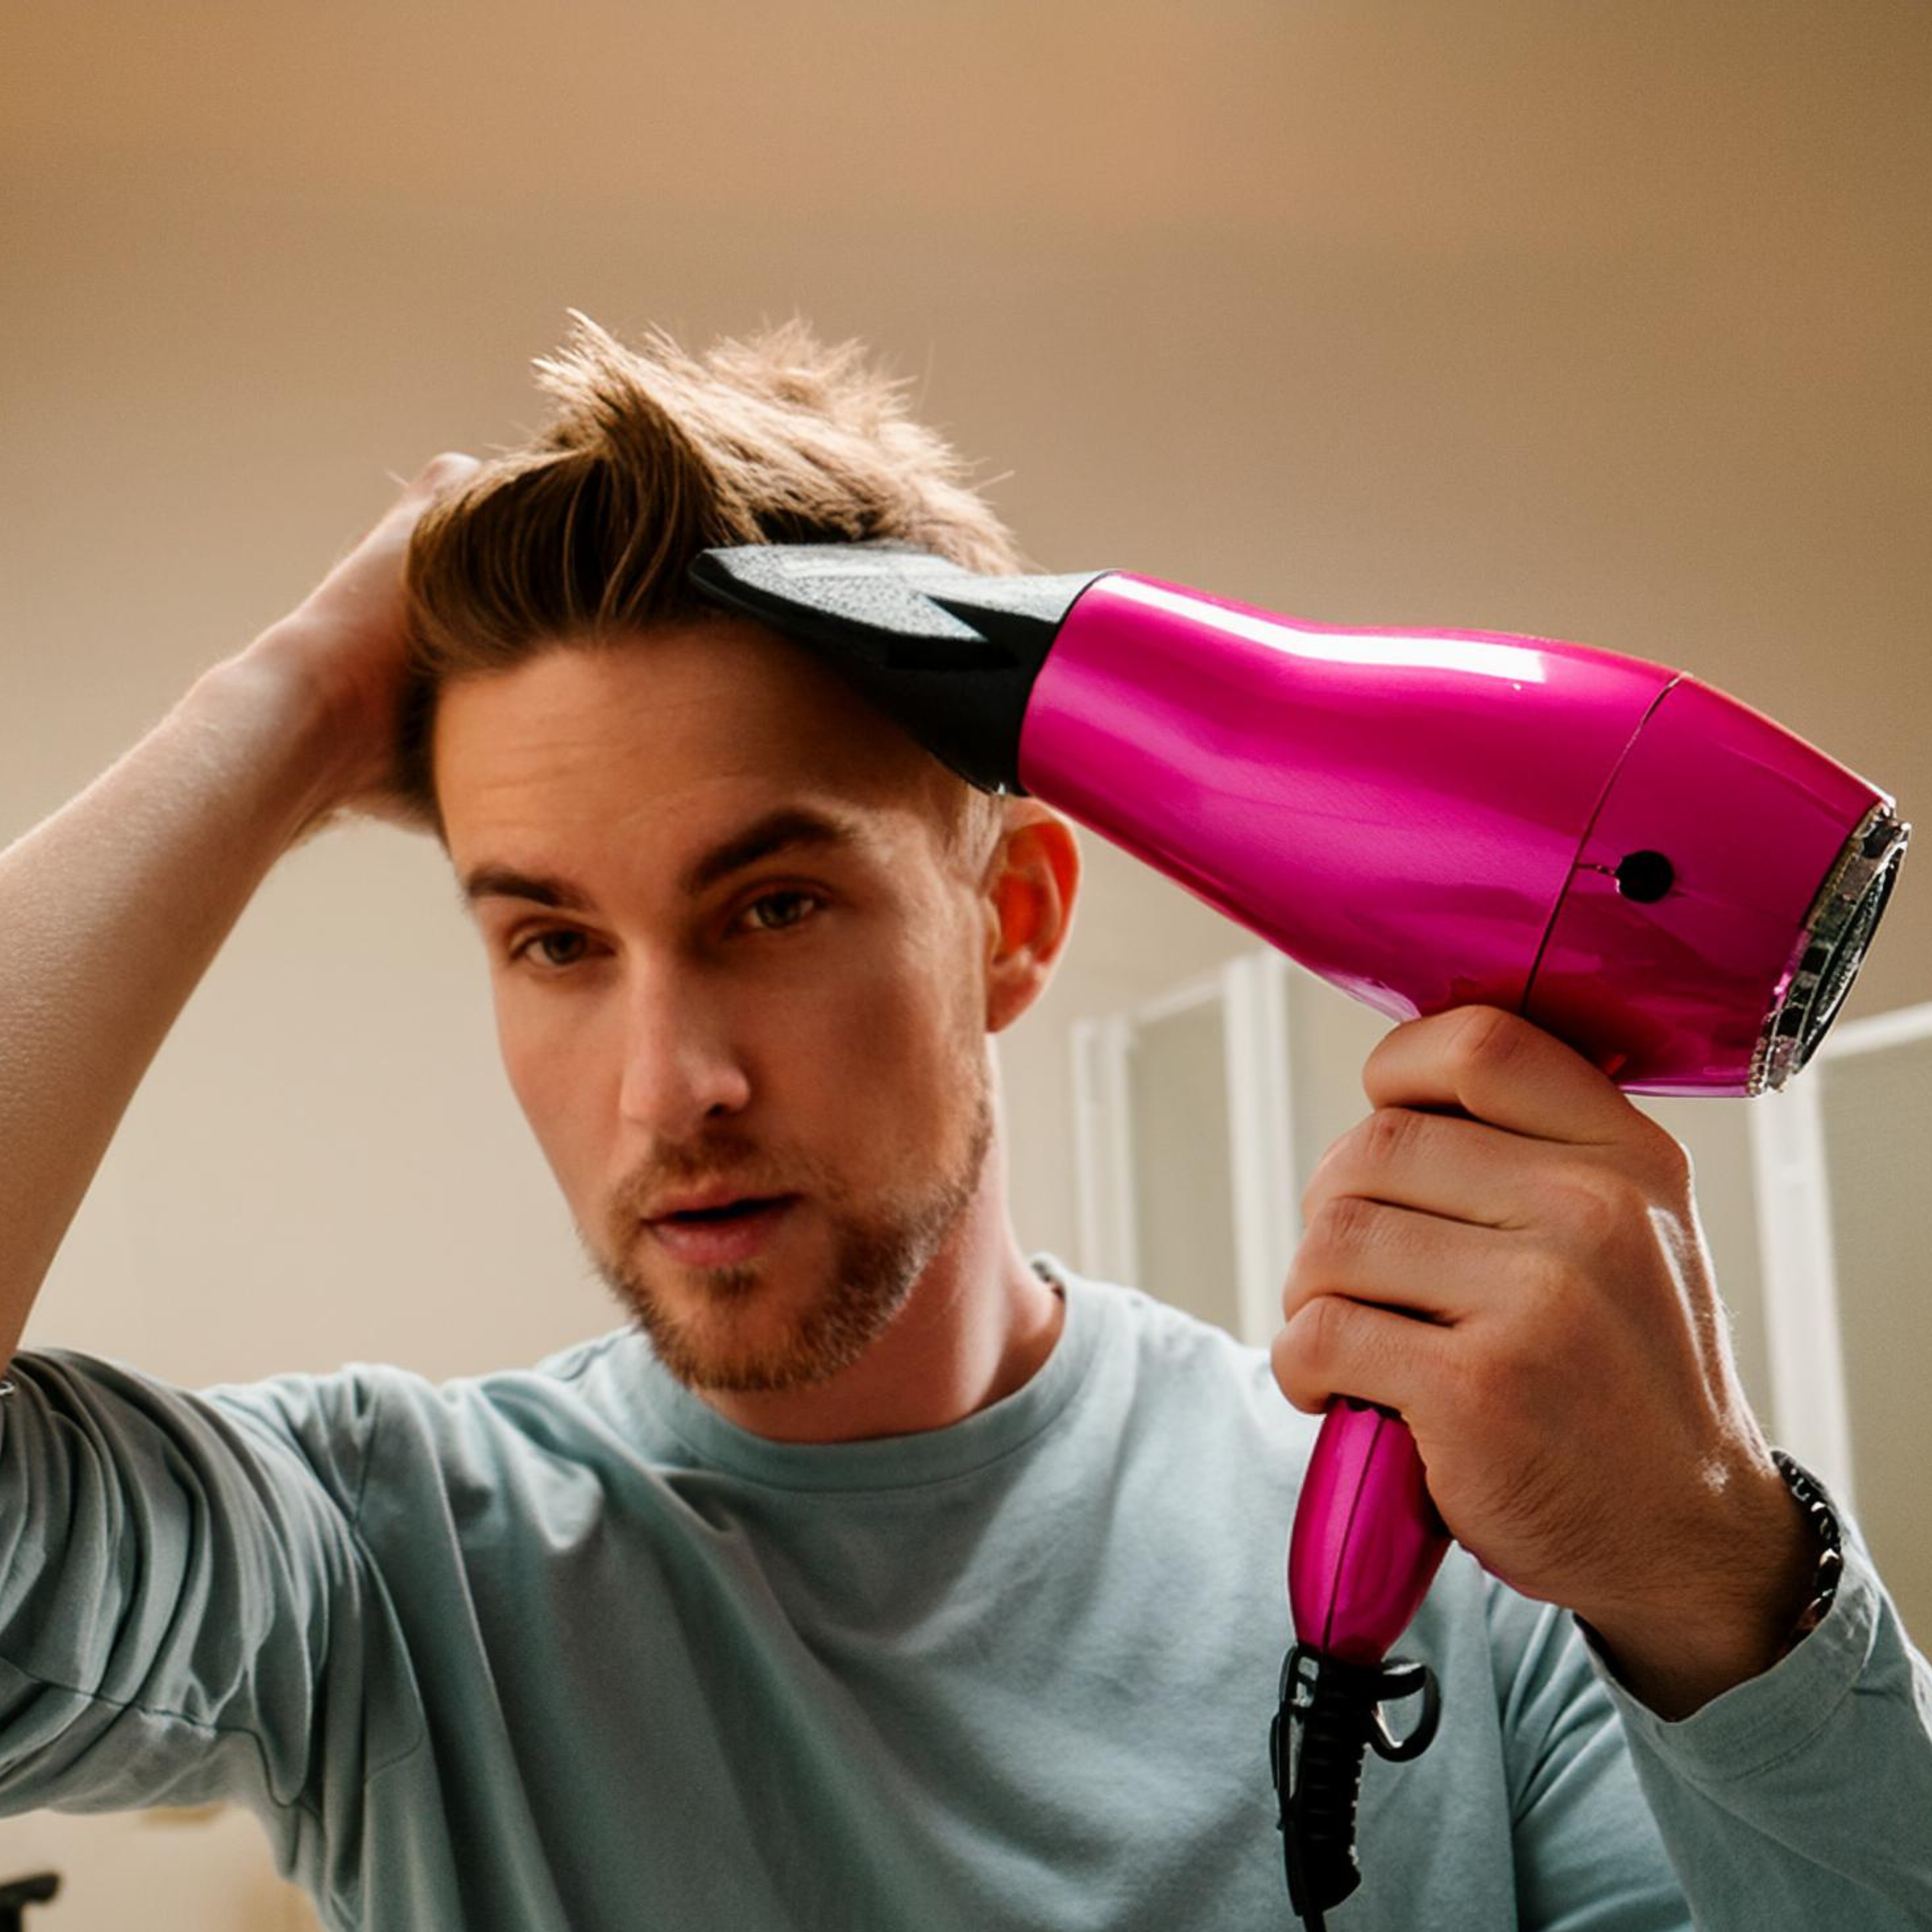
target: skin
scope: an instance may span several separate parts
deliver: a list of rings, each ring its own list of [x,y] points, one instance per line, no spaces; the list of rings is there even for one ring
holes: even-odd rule
[[[1072,832],[1036,801],[1007,800],[986,850],[948,854],[958,784],[805,652],[754,624],[718,620],[592,652],[567,639],[514,670],[459,682],[442,694],[434,745],[437,791],[459,879],[488,866],[568,878],[585,902],[568,913],[511,892],[477,899],[506,1070],[596,1264],[682,1378],[728,1420],[775,1440],[830,1442],[943,1428],[1024,1385],[1060,1334],[1061,1305],[1028,1266],[1010,1220],[989,1042],[1038,999],[1067,939],[1080,872]],[[1467,1008],[1396,1028],[1364,1070],[1371,1115],[1329,1150],[1303,1204],[1308,1232],[1286,1285],[1274,1370],[1287,1399],[1313,1412],[1343,1390],[1400,1409],[1412,1426],[1442,1518],[1479,1561],[1517,1588],[1584,1616],[1636,1695],[1676,1717],[1769,1665],[1804,1600],[1811,1558],[1803,1524],[1738,1388],[1682,1150],[1590,1064],[1526,1021]],[[639,1218],[676,1191],[717,1180],[803,1197],[767,1250],[731,1268],[695,1268],[662,1250]],[[839,810],[864,829],[863,848],[776,853],[692,897],[680,882],[688,864],[767,812],[797,805]]]

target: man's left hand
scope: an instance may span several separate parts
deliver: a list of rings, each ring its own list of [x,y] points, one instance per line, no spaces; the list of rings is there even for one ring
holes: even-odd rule
[[[1492,1573],[1526,1594],[1573,1610],[1595,1631],[1629,1688],[1666,1717],[1679,1717],[1774,1661],[1804,1604],[1814,1560],[1808,1529],[1742,1394],[1696,1213],[1688,1154],[1591,1064],[1529,1022],[1494,1008],[1466,1007],[1398,1026],[1376,1046],[1363,1073],[1373,1113],[1329,1149],[1303,1198],[1306,1234],[1287,1279],[1274,1370],[1289,1400],[1313,1413],[1343,1393],[1399,1410],[1414,1434],[1436,1505],[1453,1534]]]

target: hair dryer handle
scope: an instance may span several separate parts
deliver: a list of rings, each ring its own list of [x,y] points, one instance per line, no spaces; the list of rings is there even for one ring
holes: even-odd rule
[[[1428,1494],[1424,1470],[1412,1433],[1397,1414],[1345,1396],[1329,1408],[1311,1458],[1297,1509],[1288,1557],[1288,1593],[1298,1641],[1311,1650],[1352,1664],[1378,1664],[1418,1611],[1451,1540]]]
[[[1288,1590],[1297,1640],[1285,1664],[1270,1746],[1291,1903],[1310,1932],[1321,1932],[1325,1911],[1350,1895],[1360,1881],[1354,1846],[1360,1778],[1366,1750],[1397,1762],[1420,1754],[1434,1736],[1440,1702],[1434,1675],[1425,1664],[1382,1661],[1420,1605],[1450,1540],[1426,1490],[1424,1470],[1412,1433],[1397,1414],[1346,1396],[1330,1406],[1311,1458],[1297,1510],[1288,1558]],[[1420,1690],[1425,1697],[1423,1717],[1405,1738],[1395,1737],[1382,1706]]]

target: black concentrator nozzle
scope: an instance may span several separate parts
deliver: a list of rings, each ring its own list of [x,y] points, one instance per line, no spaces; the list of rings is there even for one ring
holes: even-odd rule
[[[1062,576],[977,574],[930,552],[893,542],[791,545],[754,544],[704,551],[689,567],[690,581],[710,601],[753,618],[816,650],[853,685],[962,778],[985,791],[1022,793],[1018,771],[1021,728],[1034,684],[1062,622],[1081,593],[1103,572]]]

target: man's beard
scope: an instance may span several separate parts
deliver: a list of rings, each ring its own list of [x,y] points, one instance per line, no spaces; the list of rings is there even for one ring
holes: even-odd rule
[[[633,1202],[651,1198],[636,1181],[619,1190],[610,1205],[603,1248],[585,1243],[592,1262],[613,1294],[635,1320],[665,1369],[688,1388],[725,1393],[783,1393],[820,1384],[855,1364],[890,1324],[976,1194],[994,1133],[991,1082],[983,1052],[964,1056],[974,1094],[967,1138],[956,1160],[921,1184],[856,1210],[832,1176],[794,1172],[786,1176],[787,1191],[804,1192],[831,1222],[832,1250],[828,1285],[776,1336],[758,1342],[719,1336],[715,1322],[692,1323],[657,1293],[633,1261],[643,1230]],[[696,1269],[681,1265],[687,1294],[704,1300],[712,1317],[752,1305],[766,1288],[765,1274],[756,1263]],[[654,1167],[656,1194],[676,1182],[750,1172],[758,1150],[728,1136],[710,1141],[689,1156]]]

